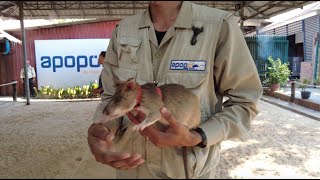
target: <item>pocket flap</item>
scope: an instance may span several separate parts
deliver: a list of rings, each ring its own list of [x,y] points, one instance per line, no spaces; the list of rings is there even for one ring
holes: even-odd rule
[[[122,45],[128,45],[136,47],[136,46],[140,46],[140,45],[142,41],[143,40],[131,37],[122,37],[119,39],[119,43]]]

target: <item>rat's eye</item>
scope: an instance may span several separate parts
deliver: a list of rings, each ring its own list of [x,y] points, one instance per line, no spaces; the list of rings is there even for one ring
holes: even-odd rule
[[[121,101],[121,97],[117,97],[113,100],[116,102],[120,102]]]

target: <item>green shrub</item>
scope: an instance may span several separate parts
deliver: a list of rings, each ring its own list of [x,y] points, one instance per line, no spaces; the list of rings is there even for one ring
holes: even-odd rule
[[[90,82],[90,84],[81,86],[69,87],[65,89],[64,88],[60,88],[56,89],[51,86],[43,86],[39,89],[41,90],[37,90],[37,98],[42,99],[65,99],[84,98],[89,98],[98,97],[99,95],[94,96],[93,93],[93,89],[94,89],[98,87],[98,84],[95,80],[94,82]]]
[[[289,68],[287,63],[282,63],[280,59],[274,60],[270,55],[268,58],[268,67],[267,78],[265,82],[269,84],[278,84],[282,85],[286,84],[289,79],[289,77],[291,74],[291,72]]]

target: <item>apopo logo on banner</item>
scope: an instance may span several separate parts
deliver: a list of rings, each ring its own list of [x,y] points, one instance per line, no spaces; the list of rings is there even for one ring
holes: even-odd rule
[[[78,86],[89,85],[91,81],[98,81],[102,66],[98,64],[98,58],[101,51],[106,51],[107,47],[109,43],[109,39],[66,39],[62,40],[35,40],[36,65],[38,85],[38,89],[42,86],[47,86],[51,85],[55,88],[65,88],[69,87]]]

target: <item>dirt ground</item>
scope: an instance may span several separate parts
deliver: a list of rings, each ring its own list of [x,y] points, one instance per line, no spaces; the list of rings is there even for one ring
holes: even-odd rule
[[[96,107],[99,101],[89,101],[87,102],[34,102],[28,106],[23,103],[8,102],[0,106],[0,178],[100,178],[115,178],[114,169],[96,162],[88,149],[86,139],[87,130]],[[222,155],[220,164],[217,172],[218,178],[320,178],[320,122],[277,107],[264,102],[259,103],[260,114],[252,123],[251,131],[246,136],[239,139],[222,142]]]

